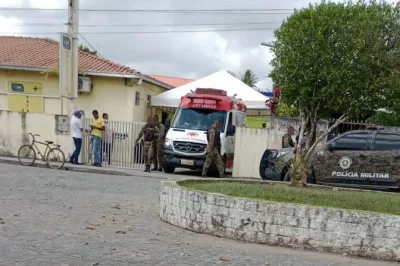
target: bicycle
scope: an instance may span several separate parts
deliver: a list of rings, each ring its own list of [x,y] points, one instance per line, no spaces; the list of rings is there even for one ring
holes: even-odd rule
[[[32,141],[30,144],[26,144],[21,146],[18,151],[18,159],[21,165],[28,166],[32,166],[35,162],[37,158],[37,153],[43,162],[46,162],[49,167],[53,169],[60,169],[64,166],[65,162],[65,156],[63,152],[60,148],[60,145],[54,144],[54,141],[46,141],[44,142],[36,141],[35,137],[41,137],[37,134],[28,133],[32,137]],[[43,155],[36,144],[44,145],[46,148]],[[59,154],[53,157],[56,153],[60,153]],[[56,165],[51,164],[56,162]],[[27,161],[24,160],[27,159]]]

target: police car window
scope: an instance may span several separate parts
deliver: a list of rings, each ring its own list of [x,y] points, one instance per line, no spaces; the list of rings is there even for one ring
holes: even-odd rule
[[[400,148],[400,135],[394,134],[389,134],[379,133],[376,135],[375,144],[375,150],[381,151],[390,150],[399,150]]]
[[[370,134],[366,132],[363,132],[359,133],[355,133],[346,135],[334,141],[335,143],[335,150],[365,150],[367,147],[367,143],[369,143]]]

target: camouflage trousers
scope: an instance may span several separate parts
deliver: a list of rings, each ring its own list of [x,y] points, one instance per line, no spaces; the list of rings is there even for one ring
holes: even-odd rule
[[[143,153],[144,161],[145,165],[149,165],[151,164],[151,160],[153,156],[153,142],[151,141],[144,141],[143,146]]]
[[[163,162],[164,148],[164,140],[157,140],[154,144],[153,142],[154,147],[153,154],[153,162],[156,167],[157,165],[160,167],[161,167]]]
[[[219,152],[215,147],[214,149],[210,150],[207,149],[206,159],[203,167],[202,176],[206,176],[209,168],[213,162],[214,162],[218,170],[220,176],[222,176],[224,173],[224,164],[222,160],[221,156]]]

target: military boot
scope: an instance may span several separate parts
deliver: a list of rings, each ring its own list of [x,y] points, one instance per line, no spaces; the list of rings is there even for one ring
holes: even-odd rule
[[[160,172],[164,171],[163,170],[162,167],[159,167],[158,170]]]
[[[153,171],[157,171],[159,169],[156,163],[154,164],[154,168],[150,170]]]
[[[150,172],[150,165],[146,165],[146,167],[144,171],[145,172]]]

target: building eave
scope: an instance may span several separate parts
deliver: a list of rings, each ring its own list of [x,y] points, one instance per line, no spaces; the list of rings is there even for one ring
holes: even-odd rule
[[[83,70],[82,72],[84,75],[97,76],[109,77],[122,78],[142,78],[142,74],[138,73],[119,73],[99,72],[87,71]],[[52,68],[42,67],[29,67],[25,66],[7,65],[0,65],[0,69],[9,70],[16,70],[29,71],[42,72],[48,70]]]
[[[85,71],[83,70],[82,72],[84,75],[95,76],[109,77],[122,78],[138,78],[138,79],[142,78],[142,75],[139,73],[121,73],[123,74],[116,73],[98,72]]]
[[[40,72],[48,70],[50,68],[40,67],[29,67],[25,66],[7,65],[0,65],[0,69],[9,70],[18,70],[29,71],[33,71]]]

